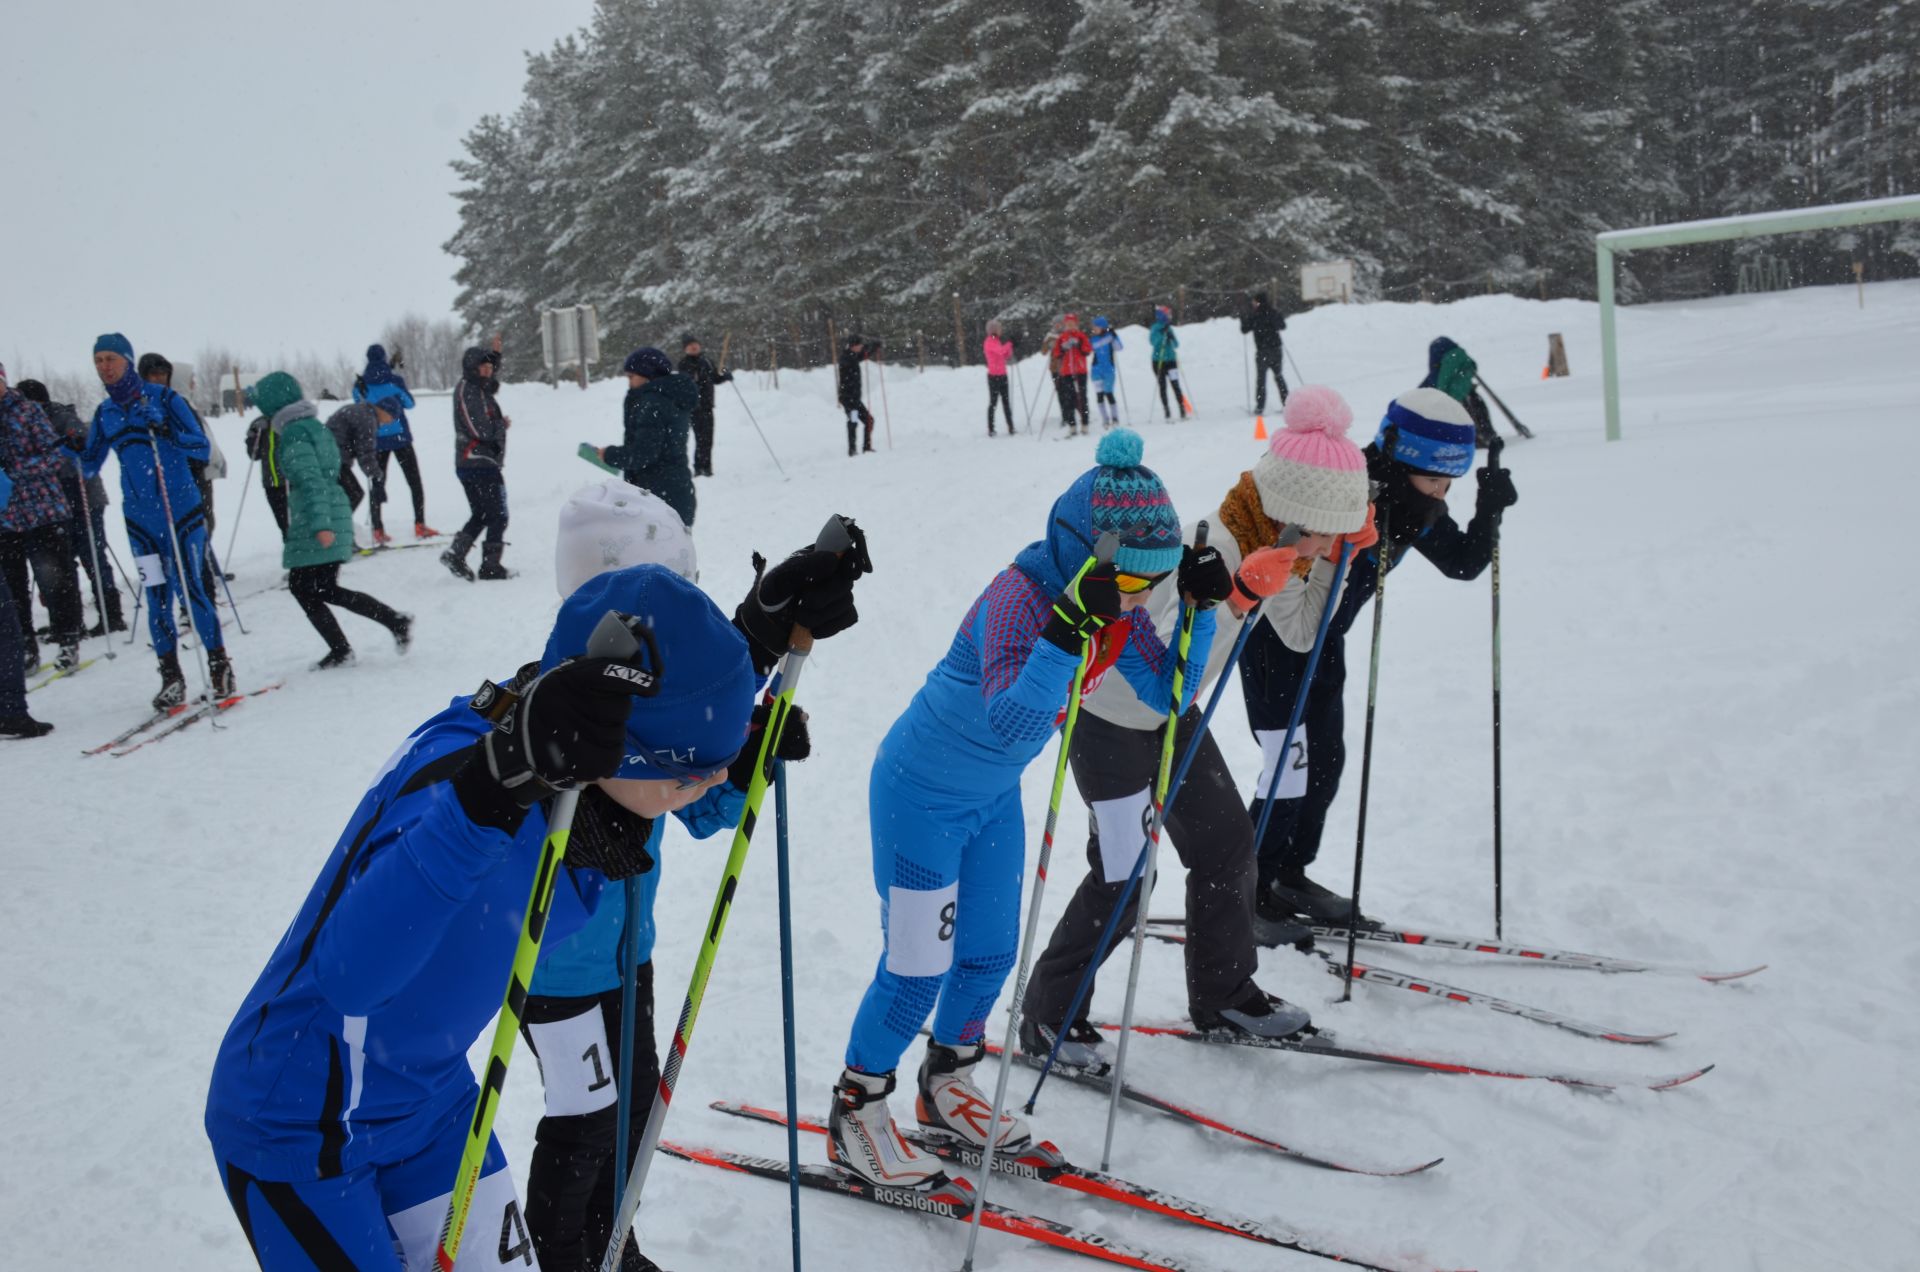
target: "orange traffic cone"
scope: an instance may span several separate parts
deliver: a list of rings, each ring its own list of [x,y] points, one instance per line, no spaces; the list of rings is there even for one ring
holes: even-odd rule
[[[1551,377],[1551,364],[1543,368],[1541,379],[1545,380]]]
[[[1267,440],[1268,436],[1263,415],[1256,415],[1256,423],[1254,433],[1254,440],[1258,441]]]

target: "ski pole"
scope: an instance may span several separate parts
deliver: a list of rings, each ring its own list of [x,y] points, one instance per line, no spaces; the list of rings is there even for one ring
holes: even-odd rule
[[[250,634],[238,609],[237,601],[233,594],[228,577],[218,557],[214,555],[210,543],[207,549],[208,557],[217,578],[219,578],[228,598],[229,607],[232,611],[236,624],[242,634]]]
[[[880,384],[883,407],[883,417],[887,438],[888,450],[893,449],[893,443],[891,435],[890,410],[885,373],[885,362],[878,362],[875,374]]]
[[[740,389],[737,380],[730,380],[742,405],[755,429],[761,438],[783,479],[789,478],[764,433],[747,403],[743,393]]]
[[[782,999],[789,1164],[788,1173],[792,1238],[792,1265],[795,1272],[800,1272],[802,1262],[798,1135],[800,1117],[797,1102],[797,1070],[791,906],[789,828],[785,763],[776,759],[773,766],[774,778],[782,990]]]
[[[1014,370],[1023,401],[1023,423],[1032,432],[1032,408],[1037,397],[1038,385],[1034,394],[1029,394],[1024,387],[1024,378],[1020,368],[1020,362],[1016,359],[1014,363]]]
[[[1347,921],[1348,939],[1346,966],[1343,978],[1342,1003],[1350,1001],[1355,947],[1361,920],[1360,897],[1369,793],[1386,577],[1389,571],[1389,552],[1388,523],[1390,519],[1390,506],[1382,506],[1380,514],[1378,560],[1379,572],[1374,600],[1374,611],[1361,780],[1358,804],[1355,859],[1350,913]],[[1386,453],[1393,452],[1390,441]]]
[[[1303,720],[1309,693],[1326,641],[1333,615],[1340,601],[1342,588],[1353,554],[1352,545],[1345,545],[1338,563],[1294,705],[1280,750],[1276,754],[1261,813],[1255,829],[1254,841],[1256,858],[1264,842],[1264,835],[1276,803],[1277,792],[1290,755],[1293,741]],[[1383,526],[1380,543],[1385,543]]]
[[[241,520],[251,486],[251,474],[257,461],[255,457],[251,455],[242,488],[242,495],[235,513],[234,522],[230,534],[228,558],[232,557]]]
[[[110,661],[116,658],[105,599],[103,568],[98,539],[94,532],[90,499],[87,488],[87,480],[82,459],[76,454],[74,461],[76,466],[83,518],[86,524],[90,555],[94,566],[92,575],[100,624],[106,647],[106,656]]]
[[[1303,384],[1308,383],[1291,353],[1291,348],[1283,344],[1283,352],[1287,360],[1293,367],[1297,383]]]
[[[468,1124],[467,1135],[435,1258],[437,1272],[454,1272],[469,1212],[484,1161],[510,1061],[522,1023],[522,1014],[536,965],[558,874],[562,867],[579,797],[578,787],[561,791],[555,798],[532,883],[475,1111]],[[639,621],[610,610],[598,621],[587,643],[587,656],[629,661],[642,649],[642,641],[628,625]]]
[[[601,1264],[602,1272],[617,1272],[627,1234],[634,1223],[655,1148],[659,1143],[678,1078],[697,1020],[769,782],[771,768],[813,640],[810,630],[796,626],[789,637],[789,648],[767,691],[772,707],[763,731],[747,796],[675,1030],[672,1046],[661,1068],[661,1076],[629,1177],[618,1203],[611,1238]],[[843,554],[855,548],[847,519],[831,516],[816,542],[815,548]]]
[[[1120,391],[1121,403],[1126,415],[1129,428],[1134,426],[1134,418],[1131,412],[1130,404],[1125,387],[1124,372],[1116,356],[1115,363],[1116,378]]]
[[[1077,723],[1086,673],[1092,657],[1091,640],[1085,640],[1071,685],[1033,889],[1026,916],[1014,992],[1008,1007],[1008,1020],[991,1112],[976,1185],[976,1197],[961,1272],[971,1272],[985,1207],[985,1195],[996,1154],[999,1120],[1004,1110],[1022,1003],[1037,941],[1040,910],[1068,766],[1072,735]],[[1073,580],[1074,589],[1093,568],[1113,562],[1119,547],[1118,537],[1110,532],[1101,535],[1092,553]]]
[[[1500,609],[1500,513],[1495,511],[1492,524],[1491,565],[1491,684],[1493,803],[1493,891],[1496,939],[1503,939],[1503,843],[1502,726],[1501,703],[1502,681]],[[1504,443],[1497,440],[1487,453],[1489,466],[1498,468]]]
[[[1246,395],[1242,402],[1244,406],[1251,414],[1252,408],[1252,381],[1247,349],[1250,337],[1243,336],[1242,346],[1243,358],[1243,391]],[[1264,370],[1262,376],[1262,387],[1264,390]]]
[[[1483,389],[1513,426],[1516,432],[1523,438],[1531,439],[1536,435],[1519,420],[1487,383],[1476,375],[1475,384],[1478,388]]]
[[[1077,987],[1067,1013],[1061,1022],[1052,1045],[1024,1109],[1030,1116],[1034,1110],[1038,1096],[1055,1063],[1068,1027],[1076,1019],[1109,948],[1121,913],[1125,912],[1143,865],[1147,844],[1145,838],[1122,893],[1108,919],[1096,948],[1096,954]],[[1166,791],[1165,806],[1170,807],[1186,777],[1234,670],[1238,664],[1260,615],[1257,608],[1247,616],[1213,692]],[[1285,547],[1297,541],[1302,532],[1298,526],[1289,526],[1281,535],[1274,546]]]
[[[1034,435],[1037,440],[1043,435],[1049,421],[1057,399],[1057,393],[1050,396],[1045,396],[1042,409],[1041,423],[1038,430]],[[1043,396],[1045,392],[1042,388],[1041,392]]]
[[[619,945],[621,961],[621,1016],[616,1096],[616,1157],[614,1165],[614,1196],[618,1196],[623,1188],[629,1160],[630,1122],[633,1099],[633,1050],[636,1033],[638,942],[638,915],[644,903],[640,878],[634,875],[623,882],[625,925]]]

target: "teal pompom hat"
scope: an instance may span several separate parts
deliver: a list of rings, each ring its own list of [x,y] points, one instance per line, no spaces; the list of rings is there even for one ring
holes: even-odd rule
[[[1116,534],[1121,544],[1115,562],[1117,570],[1146,576],[1177,570],[1182,557],[1182,527],[1167,490],[1155,473],[1141,464],[1145,445],[1140,435],[1130,429],[1117,429],[1102,438],[1095,456],[1098,465],[1091,488],[1091,528],[1096,539],[1107,531]]]

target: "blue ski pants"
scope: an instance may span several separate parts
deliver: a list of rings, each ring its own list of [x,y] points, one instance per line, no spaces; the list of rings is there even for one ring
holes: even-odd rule
[[[207,649],[224,649],[223,634],[209,587],[206,563],[206,526],[199,510],[189,513],[177,531],[180,553],[186,564],[186,586],[182,589],[171,538],[162,527],[157,533],[129,518],[125,523],[137,573],[148,593],[149,634],[155,653],[162,657],[174,651],[178,643],[174,605],[183,594],[192,615],[193,626]]]

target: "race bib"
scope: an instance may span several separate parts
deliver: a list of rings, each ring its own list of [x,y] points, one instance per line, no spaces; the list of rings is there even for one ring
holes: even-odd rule
[[[1153,814],[1150,790],[1144,788],[1130,795],[1114,799],[1093,802],[1090,806],[1098,836],[1103,882],[1110,885],[1124,883],[1131,874],[1148,835]]]
[[[546,1094],[546,1111],[549,1116],[562,1117],[591,1113],[615,1104],[617,1095],[615,1072],[605,1030],[603,1014],[597,1005],[567,1020],[528,1024],[527,1028],[538,1057]]]
[[[135,557],[136,569],[141,578],[142,586],[146,588],[158,588],[166,586],[166,578],[161,558],[156,554],[148,554]]]
[[[890,973],[911,977],[943,976],[952,964],[958,889],[958,881],[936,890],[916,890],[890,886],[886,922],[886,965]]]
[[[1307,729],[1304,723],[1295,731],[1275,799],[1298,799],[1306,794],[1309,772]],[[1262,749],[1263,765],[1255,792],[1256,798],[1265,798],[1273,778],[1277,753],[1285,738],[1285,730],[1260,730],[1255,733]]]
[[[510,1171],[503,1167],[481,1177],[475,1186],[454,1272],[474,1272],[503,1268],[538,1269],[538,1264]],[[450,1192],[386,1217],[409,1269],[435,1269],[439,1241],[452,1196]]]

